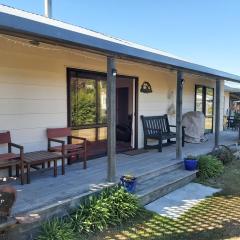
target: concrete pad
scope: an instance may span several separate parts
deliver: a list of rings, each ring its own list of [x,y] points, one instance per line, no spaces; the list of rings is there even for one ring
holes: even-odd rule
[[[145,206],[145,208],[149,210],[157,213],[163,216],[169,217],[173,219],[176,219],[186,212],[188,210],[197,204],[205,199],[206,197],[211,196],[215,193],[221,190],[219,189],[218,189],[202,185],[203,184],[193,183],[189,183],[189,184],[170,193]]]

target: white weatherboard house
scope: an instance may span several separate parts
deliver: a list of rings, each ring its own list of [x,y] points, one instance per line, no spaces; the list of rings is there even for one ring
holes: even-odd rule
[[[183,113],[196,110],[203,111],[206,116],[206,131],[216,132],[216,141],[218,141],[218,132],[222,129],[223,118],[224,80],[240,82],[240,77],[186,61],[167,53],[154,49],[112,37],[45,17],[0,5],[0,54],[0,129],[11,131],[13,141],[23,145],[26,152],[38,150],[46,148],[46,128],[53,127],[71,127],[74,134],[85,137],[90,141],[94,142],[106,140],[108,127],[109,142],[112,142],[111,135],[115,130],[115,125],[131,119],[132,132],[128,147],[137,148],[143,148],[143,130],[140,115],[151,116],[168,114],[171,123],[176,123],[176,117],[180,120]],[[140,90],[144,82],[148,82],[152,89],[151,93],[144,93]],[[177,140],[178,152],[176,157],[181,157],[180,141]],[[112,118],[111,110],[117,112],[116,121]],[[177,121],[177,129],[181,129],[181,121]],[[112,91],[107,91],[107,84]],[[110,99],[108,107],[106,99]],[[109,158],[113,157],[111,150]],[[81,105],[88,106],[87,110]],[[177,96],[180,101],[175,101]]]
[[[64,216],[73,208],[78,206],[82,199],[98,190],[117,182],[120,176],[130,172],[137,177],[139,189],[135,192],[142,204],[146,204],[183,185],[195,178],[196,171],[190,172],[183,169],[183,157],[188,154],[206,154],[215,146],[237,142],[237,136],[226,136],[225,132],[221,133],[223,127],[224,105],[224,80],[240,82],[240,76],[227,73],[189,62],[162,51],[136,44],[38,15],[0,5],[0,132],[11,131],[12,142],[22,145],[25,153],[48,149],[46,129],[70,127],[73,135],[88,138],[88,159],[101,155],[106,156],[88,161],[86,170],[82,168],[82,162],[66,166],[66,175],[59,174],[55,179],[52,175],[52,168],[39,171],[31,172],[33,179],[30,184],[20,185],[17,181],[13,183],[17,191],[17,200],[13,209],[14,221],[10,223],[12,239],[32,239],[32,229],[38,227],[41,222],[55,216]],[[158,116],[168,114],[170,124],[176,125],[176,144],[164,148],[162,152],[152,151],[133,156],[115,153],[131,149],[143,148],[144,144],[143,129],[141,116]],[[182,115],[190,111],[201,111],[206,115],[205,130],[210,133],[209,141],[198,145],[187,143],[182,148]],[[6,152],[6,145],[0,145],[0,153]],[[55,160],[54,176],[57,172],[57,165]],[[16,224],[16,219],[20,219],[20,224]],[[7,227],[0,224],[1,229]],[[151,183],[144,186],[145,182]],[[26,154],[24,158],[26,164]]]
[[[115,147],[115,124],[131,122],[132,132],[127,147],[138,148],[143,148],[143,130],[140,115],[152,116],[168,114],[171,124],[177,124],[177,158],[182,158],[181,139],[181,117],[183,113],[196,110],[203,111],[206,116],[206,131],[215,132],[216,136],[215,141],[216,146],[219,140],[219,132],[223,127],[223,112],[224,80],[239,82],[240,77],[232,74],[227,73],[189,62],[162,51],[140,45],[79,27],[42,16],[0,5],[0,130],[10,130],[12,137],[12,141],[23,145],[25,152],[47,149],[46,128],[71,127],[74,134],[84,137],[93,142],[102,142],[108,138],[108,143],[111,148],[108,153],[109,163],[109,179],[114,175]],[[140,90],[144,82],[149,83],[152,89],[152,93],[145,93]],[[127,145],[121,146],[116,146],[123,149]]]

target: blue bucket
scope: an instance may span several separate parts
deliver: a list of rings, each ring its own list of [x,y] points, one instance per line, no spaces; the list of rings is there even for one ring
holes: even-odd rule
[[[132,193],[134,193],[136,189],[136,179],[135,177],[130,180],[126,180],[125,177],[126,176],[122,176],[120,179],[120,183],[122,187],[123,186],[127,192]]]
[[[193,171],[197,170],[198,166],[198,161],[195,159],[184,159],[184,161],[185,169],[189,171]]]

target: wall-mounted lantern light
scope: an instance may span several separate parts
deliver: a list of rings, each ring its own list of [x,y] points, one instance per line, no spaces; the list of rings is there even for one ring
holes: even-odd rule
[[[112,76],[116,77],[117,75],[117,70],[116,69],[112,69]]]
[[[183,77],[181,80],[181,86],[183,86],[185,82]]]
[[[145,81],[144,83],[143,81],[143,84],[141,86],[140,92],[145,93],[152,93],[152,88],[150,84],[150,83]]]

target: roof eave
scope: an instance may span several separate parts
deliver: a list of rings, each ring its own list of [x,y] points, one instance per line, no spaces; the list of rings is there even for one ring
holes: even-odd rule
[[[39,37],[43,39],[54,41],[58,43],[66,44],[75,46],[84,47],[88,49],[106,53],[107,54],[116,55],[120,57],[125,57],[130,59],[134,59],[155,64],[165,65],[177,70],[186,70],[188,71],[206,75],[224,80],[240,82],[240,76],[235,75],[196,64],[162,55],[140,49],[135,48],[121,44],[109,41],[91,36],[76,32],[54,26],[47,24],[42,23],[32,20],[1,12],[0,15],[0,31],[9,33],[23,34],[29,37]]]

